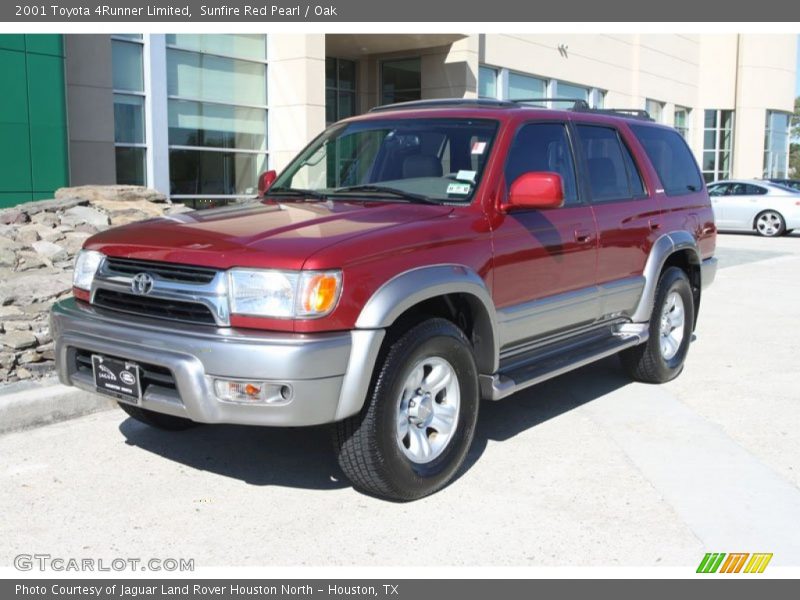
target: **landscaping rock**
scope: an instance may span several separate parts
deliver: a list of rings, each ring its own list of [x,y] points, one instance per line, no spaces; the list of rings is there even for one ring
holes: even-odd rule
[[[64,215],[61,219],[62,224],[72,224],[77,225],[81,223],[87,223],[95,227],[100,228],[107,226],[110,223],[108,215],[93,208],[86,206],[76,206],[65,211]]]
[[[31,332],[17,331],[0,334],[0,345],[8,347],[14,350],[21,350],[36,346],[37,342],[35,337]]]
[[[0,211],[0,224],[20,224],[28,222],[29,218],[27,213],[17,208],[10,209],[7,209]]]
[[[16,254],[12,250],[4,248],[0,248],[0,267],[14,267],[16,264]]]
[[[63,246],[47,241],[42,240],[42,241],[35,242],[31,245],[38,255],[51,261],[60,260],[67,257],[67,251]]]

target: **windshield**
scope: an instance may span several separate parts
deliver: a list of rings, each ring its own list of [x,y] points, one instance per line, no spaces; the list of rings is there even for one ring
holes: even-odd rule
[[[496,121],[468,119],[383,119],[337,124],[328,129],[292,162],[270,188],[269,195],[276,196],[300,190],[310,197],[323,197],[335,200],[337,195],[356,196],[365,195],[396,201],[468,202],[479,182],[497,127]]]

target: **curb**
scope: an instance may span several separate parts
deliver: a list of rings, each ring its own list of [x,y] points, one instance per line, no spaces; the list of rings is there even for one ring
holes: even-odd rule
[[[0,391],[0,434],[12,432],[67,420],[103,410],[114,408],[116,404],[113,399],[86,392],[77,388],[62,385],[53,377],[27,389]]]

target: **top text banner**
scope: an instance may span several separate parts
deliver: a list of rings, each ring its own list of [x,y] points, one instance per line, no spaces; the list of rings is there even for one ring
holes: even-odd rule
[[[269,2],[228,0],[216,2],[212,0],[183,0],[148,2],[144,0],[121,0],[104,4],[89,0],[4,0],[0,5],[0,21],[13,23],[70,22],[233,22],[445,22],[674,22],[678,18],[686,22],[800,22],[800,3],[784,0],[759,0],[755,2],[732,2],[728,0],[673,0],[658,3],[639,0],[572,0],[568,2],[555,2],[548,0],[333,0],[328,2],[308,3],[287,1]]]

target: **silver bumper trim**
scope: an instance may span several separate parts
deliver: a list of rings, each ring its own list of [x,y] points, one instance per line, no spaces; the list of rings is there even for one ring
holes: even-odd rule
[[[706,259],[701,262],[701,289],[705,289],[714,282],[718,266],[718,260],[714,256]]]
[[[373,366],[368,359],[376,356],[384,331],[299,334],[199,327],[132,317],[99,310],[70,298],[54,304],[51,314],[51,329],[55,343],[58,374],[62,383],[94,391],[92,377],[76,370],[70,359],[70,349],[80,349],[124,358],[169,369],[175,380],[176,390],[152,385],[144,392],[142,408],[189,418],[197,422],[287,426],[313,425],[331,422],[352,415],[361,408]],[[290,385],[293,390],[292,401],[283,404],[254,406],[224,402],[216,398],[213,389],[213,377],[261,380]]]

